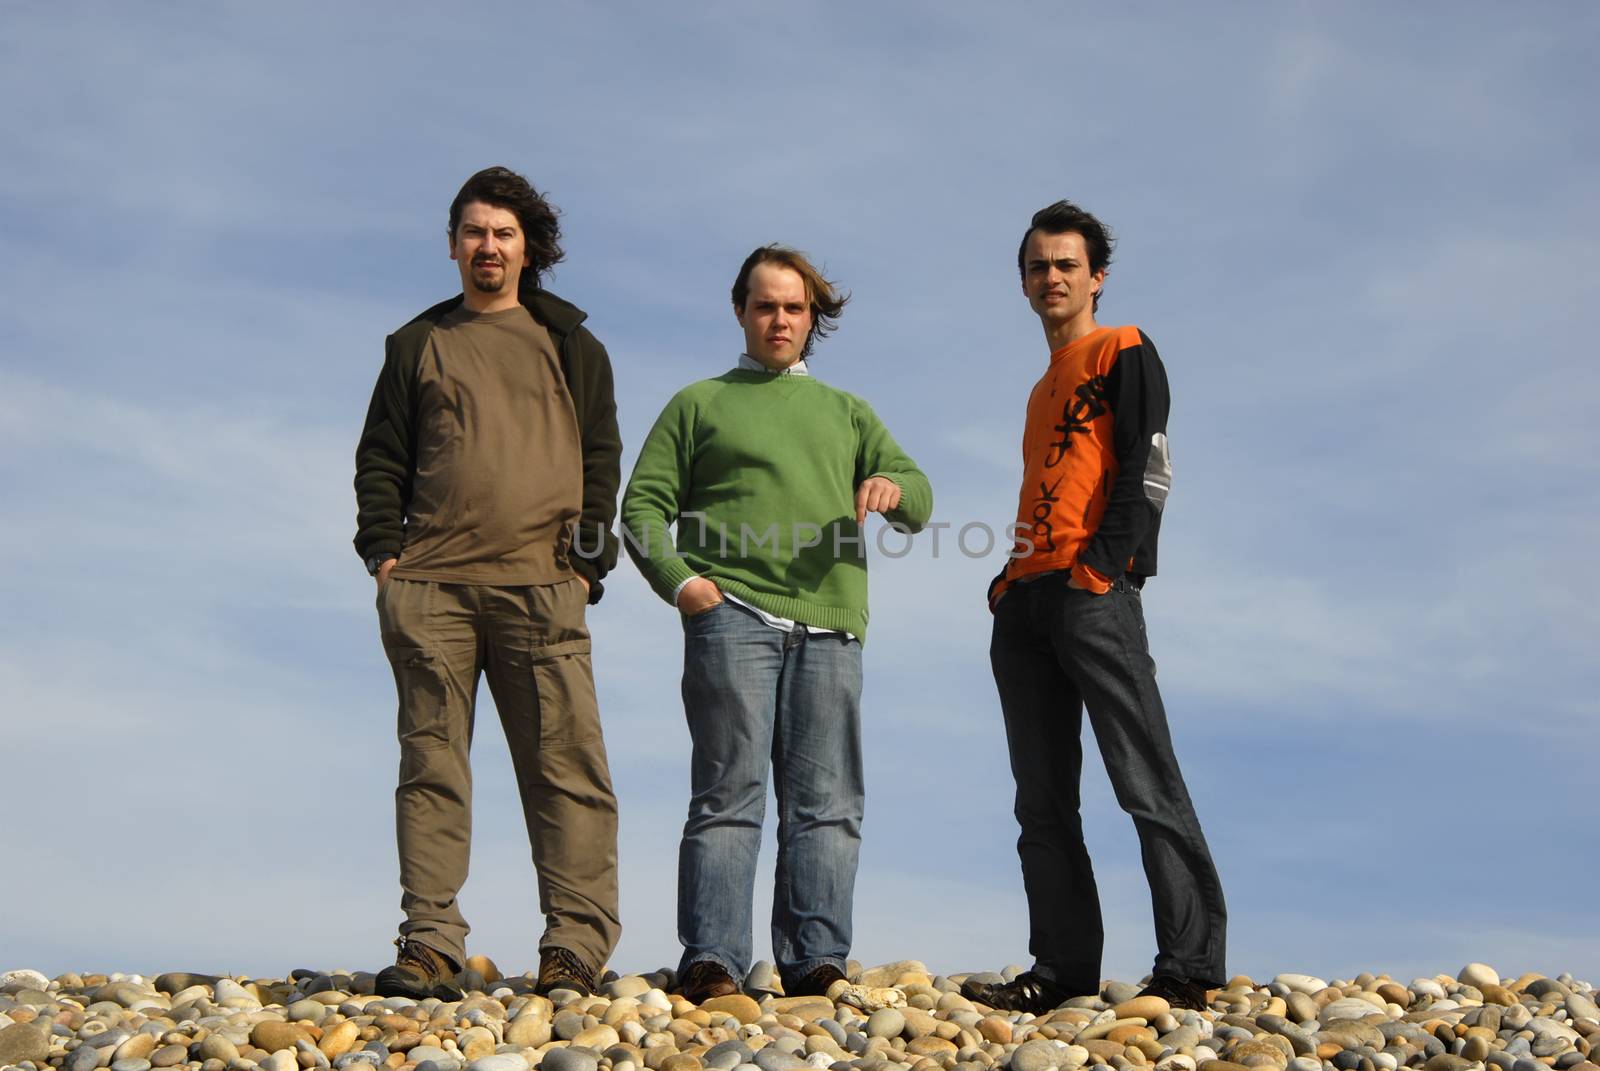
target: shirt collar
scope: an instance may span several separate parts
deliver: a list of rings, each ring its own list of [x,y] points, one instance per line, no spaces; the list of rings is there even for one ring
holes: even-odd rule
[[[797,361],[792,365],[785,369],[775,372],[764,364],[746,354],[741,354],[737,366],[741,370],[765,372],[772,375],[786,375],[809,376],[809,370],[804,358]]]

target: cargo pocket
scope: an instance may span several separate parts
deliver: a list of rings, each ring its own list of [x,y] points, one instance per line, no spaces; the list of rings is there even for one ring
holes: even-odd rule
[[[531,669],[539,710],[539,744],[541,748],[569,747],[589,742],[601,736],[596,696],[590,664],[591,641],[586,637],[557,643],[531,647],[530,653]]]
[[[399,645],[385,648],[393,669],[399,700],[398,735],[402,748],[429,749],[444,747],[448,742],[444,679],[436,655],[423,648]]]

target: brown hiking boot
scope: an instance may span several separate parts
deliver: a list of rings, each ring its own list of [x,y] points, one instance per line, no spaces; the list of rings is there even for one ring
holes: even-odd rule
[[[582,995],[593,994],[597,983],[596,972],[583,963],[575,953],[563,946],[550,946],[541,950],[541,958],[535,992],[540,995],[545,995],[558,988],[572,990]]]
[[[787,979],[784,980],[784,992],[786,996],[826,996],[833,984],[846,978],[843,972],[832,963],[825,963],[791,982]]]
[[[1140,997],[1155,996],[1166,999],[1172,1008],[1202,1011],[1209,1007],[1207,987],[1193,980],[1170,974],[1158,973],[1153,976],[1149,984],[1136,995]]]
[[[458,1000],[464,995],[455,982],[456,968],[449,959],[429,946],[402,937],[395,940],[398,951],[395,964],[380,971],[375,980],[376,994],[382,996],[401,996],[417,998],[436,997],[443,1000]]]
[[[698,1005],[712,998],[738,993],[738,987],[731,975],[716,962],[709,960],[697,960],[689,965],[680,981],[679,992],[688,1002]]]

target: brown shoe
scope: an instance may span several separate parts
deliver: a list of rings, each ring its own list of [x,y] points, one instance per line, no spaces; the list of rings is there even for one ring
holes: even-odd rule
[[[1175,975],[1158,973],[1153,976],[1149,984],[1136,995],[1140,997],[1156,996],[1167,1000],[1171,1008],[1203,1011],[1209,1007],[1207,987],[1196,981]]]
[[[557,988],[573,990],[582,995],[592,994],[596,987],[596,972],[590,968],[572,951],[562,946],[550,946],[541,950],[541,961],[534,993],[540,995],[546,995]]]
[[[720,965],[710,960],[699,960],[690,964],[680,981],[679,992],[688,1001],[697,1005],[716,997],[731,995],[738,992],[738,987],[731,975]]]
[[[464,995],[455,982],[457,967],[446,957],[432,948],[417,941],[402,937],[395,940],[398,951],[395,964],[380,971],[375,979],[375,992],[381,996],[400,996],[418,998],[436,997],[443,1000],[458,1000]]]
[[[789,997],[802,996],[826,996],[833,984],[846,978],[843,972],[832,963],[825,963],[816,967],[808,973],[792,981],[784,979],[784,994]]]

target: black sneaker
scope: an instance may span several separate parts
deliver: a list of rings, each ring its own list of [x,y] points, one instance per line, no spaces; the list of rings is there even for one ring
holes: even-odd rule
[[[1010,982],[998,983],[984,983],[971,980],[963,981],[960,992],[970,1000],[984,1004],[994,1009],[1028,1012],[1037,1015],[1052,1011],[1066,1001],[1083,994],[1075,993],[1030,970],[1020,974]]]
[[[1139,992],[1138,997],[1153,996],[1165,999],[1173,1009],[1206,1010],[1209,1006],[1206,988],[1194,981],[1177,975],[1159,973],[1154,975],[1149,983]]]
[[[558,988],[572,990],[582,995],[592,995],[596,986],[596,972],[590,968],[572,951],[562,946],[549,946],[541,950],[540,966],[534,992],[539,995],[545,995]]]
[[[426,945],[402,937],[395,940],[398,951],[395,964],[380,971],[375,980],[375,993],[381,996],[401,996],[419,999],[434,997],[443,1000],[460,1000],[464,994],[455,983],[456,967],[447,957]]]
[[[842,971],[831,963],[824,963],[806,974],[797,978],[791,983],[788,979],[784,979],[784,994],[789,997],[800,996],[826,996],[833,985],[846,977]]]
[[[698,1005],[712,998],[738,993],[738,986],[728,971],[712,960],[698,960],[688,965],[679,984],[679,992],[688,1002]]]

